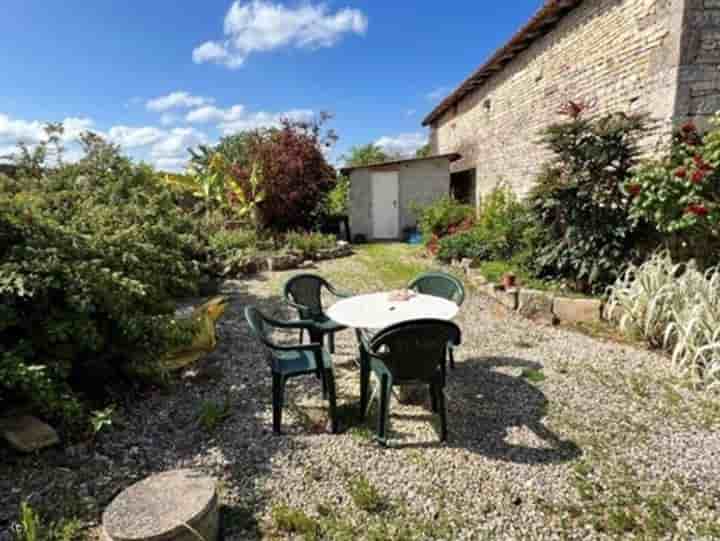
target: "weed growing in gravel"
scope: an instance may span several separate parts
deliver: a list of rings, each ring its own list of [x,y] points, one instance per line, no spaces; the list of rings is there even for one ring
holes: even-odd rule
[[[212,432],[224,421],[231,416],[231,404],[229,398],[226,398],[222,404],[214,401],[203,401],[201,404],[198,420],[201,426],[208,432]]]
[[[280,531],[291,534],[295,534],[303,536],[307,541],[318,539],[320,534],[320,525],[317,520],[307,516],[303,511],[283,505],[280,505],[273,508],[271,513],[274,526]]]
[[[384,496],[370,483],[368,479],[359,474],[351,483],[349,489],[349,493],[353,501],[357,507],[369,513],[378,513],[387,508],[388,503]]]
[[[525,368],[522,372],[522,377],[534,383],[538,383],[543,382],[546,378],[544,374],[541,370],[529,369]]]
[[[79,521],[75,519],[63,519],[49,523],[45,523],[40,516],[27,502],[22,502],[20,509],[20,519],[14,533],[13,539],[16,541],[76,541],[84,537],[81,531],[81,525]]]

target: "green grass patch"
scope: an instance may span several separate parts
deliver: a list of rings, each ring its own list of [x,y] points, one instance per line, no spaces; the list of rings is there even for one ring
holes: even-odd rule
[[[214,401],[203,401],[200,406],[200,411],[198,417],[199,424],[208,432],[212,432],[226,420],[231,416],[231,404],[229,398],[227,398],[221,403]]]
[[[318,521],[308,516],[301,510],[292,508],[284,505],[273,507],[271,514],[274,527],[281,532],[303,536],[307,540],[311,540],[318,539],[320,534],[320,525]]]

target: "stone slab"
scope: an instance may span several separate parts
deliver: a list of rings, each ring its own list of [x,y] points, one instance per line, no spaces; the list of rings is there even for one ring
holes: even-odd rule
[[[529,318],[553,321],[554,317],[553,310],[553,296],[545,292],[531,289],[521,289],[518,295],[518,312],[522,315]]]
[[[102,516],[103,536],[106,541],[197,541],[201,538],[207,541],[216,541],[219,529],[219,510],[216,484],[214,480],[198,471],[186,469],[171,471],[152,476],[129,487],[114,499]]]
[[[19,415],[0,419],[0,435],[9,443],[12,448],[21,452],[29,453],[58,444],[60,440],[56,431],[49,425],[40,420],[35,417],[28,415]]]
[[[602,301],[595,299],[575,299],[558,297],[554,299],[553,308],[554,315],[563,322],[576,323],[595,323],[601,321],[602,305]]]

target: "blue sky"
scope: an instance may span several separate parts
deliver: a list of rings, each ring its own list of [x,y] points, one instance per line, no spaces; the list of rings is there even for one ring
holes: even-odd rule
[[[38,139],[42,122],[66,120],[68,141],[83,129],[94,129],[122,145],[129,154],[167,169],[181,169],[188,145],[216,141],[221,134],[249,127],[272,124],[283,114],[301,118],[324,110],[336,114],[331,126],[341,135],[332,157],[336,159],[351,146],[377,141],[394,151],[410,152],[427,138],[420,122],[433,106],[503,43],[534,13],[542,0],[517,0],[501,3],[464,0],[431,1],[427,0],[351,0],[319,2],[315,0],[206,0],[202,2],[119,0],[3,0],[3,30],[0,34],[0,156],[19,137],[31,143]]]

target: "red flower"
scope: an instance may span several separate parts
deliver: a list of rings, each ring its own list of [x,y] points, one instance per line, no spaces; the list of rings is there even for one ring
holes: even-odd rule
[[[683,167],[679,168],[678,168],[675,173],[675,176],[679,178],[686,178],[687,174],[687,170]]]
[[[633,197],[637,197],[641,192],[642,191],[642,187],[638,184],[632,184],[627,187],[627,189],[628,193]]]
[[[689,121],[681,126],[681,131],[686,134],[696,132],[697,130],[696,126],[695,126],[694,122],[690,121]]]
[[[705,170],[701,169],[699,169],[694,172],[691,179],[692,183],[696,184],[700,184],[704,179],[705,177]]]
[[[702,217],[709,215],[709,211],[704,205],[694,204],[690,204],[685,210],[686,213],[690,213]]]

